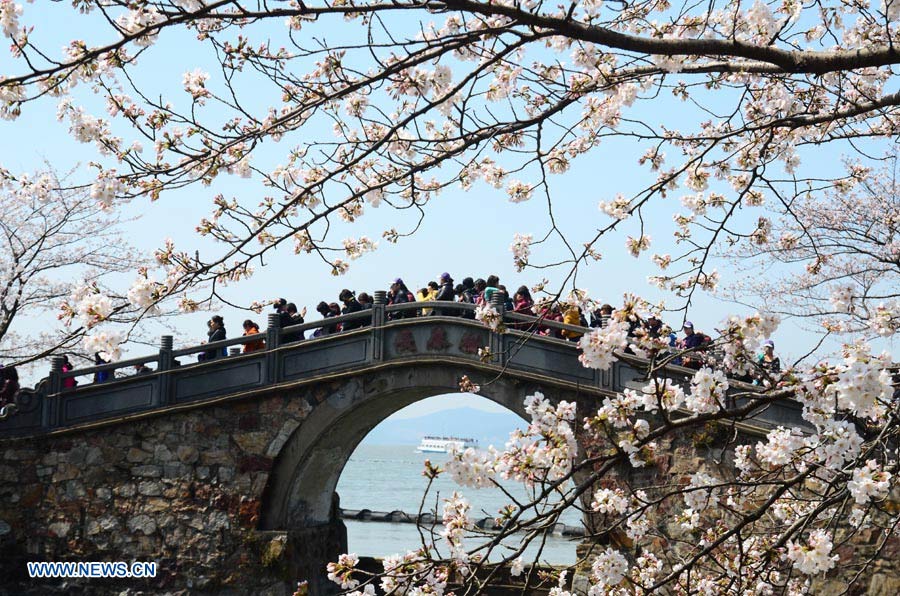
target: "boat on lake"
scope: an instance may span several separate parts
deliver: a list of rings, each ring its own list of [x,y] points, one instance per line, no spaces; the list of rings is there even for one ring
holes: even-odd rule
[[[429,436],[425,436],[417,448],[417,452],[430,453],[447,453],[453,446],[458,450],[463,450],[469,448],[478,448],[477,440],[470,438]]]

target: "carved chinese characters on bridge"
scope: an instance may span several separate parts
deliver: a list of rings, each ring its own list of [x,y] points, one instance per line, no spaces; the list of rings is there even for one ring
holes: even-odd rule
[[[427,350],[432,351],[446,351],[451,345],[447,338],[446,330],[442,327],[435,327],[432,331],[426,345]]]
[[[398,354],[407,353],[417,353],[417,347],[413,333],[409,330],[402,330],[395,336],[394,347]]]
[[[462,337],[458,346],[460,351],[466,354],[474,354],[478,353],[479,348],[483,347],[481,335],[473,331],[467,331]]]

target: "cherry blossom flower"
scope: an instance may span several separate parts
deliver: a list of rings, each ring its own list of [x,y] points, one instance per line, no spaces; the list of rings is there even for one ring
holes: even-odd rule
[[[628,570],[628,564],[627,560],[619,551],[608,547],[607,549],[596,557],[592,563],[591,568],[591,581],[599,588],[611,587],[619,585],[624,578]]]
[[[589,368],[608,369],[613,363],[614,351],[624,349],[628,344],[628,332],[629,326],[627,322],[612,319],[606,327],[598,328],[584,335],[579,341],[580,354],[579,359],[582,364]]]
[[[615,219],[623,220],[629,217],[628,209],[630,205],[630,201],[622,195],[620,193],[613,201],[609,202],[600,201],[598,208],[604,213]]]
[[[12,0],[0,0],[0,27],[6,37],[13,38],[19,33],[20,26],[17,18],[22,15],[22,8],[21,4],[17,4]]]
[[[338,559],[337,563],[327,563],[328,580],[338,584],[342,590],[351,590],[357,587],[360,582],[352,577],[359,560],[358,556],[354,553],[340,555]]]
[[[838,559],[837,555],[831,555],[833,545],[830,535],[824,530],[819,529],[811,531],[805,545],[797,541],[789,540],[787,544],[787,557],[799,572],[809,575],[815,575],[832,569]]]
[[[476,306],[475,313],[475,319],[488,327],[493,331],[498,332],[502,331],[503,327],[503,322],[499,312],[492,306],[487,304]]]
[[[847,484],[847,488],[858,505],[864,505],[872,499],[880,499],[885,497],[890,487],[891,473],[881,468],[875,460],[867,460],[865,466],[853,470],[852,478]]]
[[[108,361],[114,361],[121,358],[121,350],[120,346],[123,341],[122,335],[118,332],[96,331],[84,337],[83,343],[85,351],[89,353],[100,353],[101,357]]]
[[[651,236],[644,234],[636,239],[630,236],[626,239],[626,247],[631,255],[634,257],[638,257],[640,253],[650,248]]]
[[[691,411],[698,414],[712,413],[724,406],[724,398],[729,385],[726,377],[722,371],[714,371],[706,366],[696,372],[691,381],[691,391],[685,398],[685,406]]]
[[[531,244],[534,237],[530,234],[520,234],[516,233],[513,242],[509,247],[513,254],[516,269],[519,273],[524,269],[528,262],[528,258],[531,251]]]
[[[595,491],[591,507],[593,511],[606,514],[621,514],[627,511],[629,506],[629,502],[622,490],[618,489],[599,489]]]
[[[185,91],[189,93],[194,101],[199,105],[204,105],[206,97],[211,96],[205,85],[206,81],[209,79],[210,75],[198,68],[192,71],[184,73],[182,83]]]
[[[526,183],[516,180],[510,180],[507,184],[507,192],[510,202],[517,203],[523,202],[529,200],[532,196],[533,192],[533,188]]]

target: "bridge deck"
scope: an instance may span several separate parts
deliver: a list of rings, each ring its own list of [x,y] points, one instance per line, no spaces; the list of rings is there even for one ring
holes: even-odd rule
[[[463,364],[472,369],[474,383],[485,382],[495,375],[503,374],[545,385],[581,391],[601,397],[644,385],[647,361],[623,354],[610,370],[589,369],[580,365],[576,343],[535,334],[537,327],[584,332],[589,330],[512,313],[505,315],[509,330],[500,334],[477,322],[458,316],[474,308],[468,304],[437,302],[391,306],[375,305],[374,309],[283,329],[279,328],[277,315],[270,316],[266,333],[174,350],[170,338],[164,338],[159,354],[63,373],[57,360],[48,376],[35,389],[22,391],[17,401],[18,413],[0,422],[0,439],[66,432],[254,396],[363,373],[389,366],[439,366],[443,364]],[[803,425],[798,404],[786,401],[773,404],[756,414],[750,428],[760,433],[776,425]],[[84,383],[65,389],[66,379],[86,379],[101,371],[114,372],[145,363],[156,363],[155,371],[99,383]],[[265,349],[188,364],[182,361],[204,351],[238,351],[244,342],[265,339]],[[300,334],[340,323],[363,324],[360,328],[298,341],[285,341]],[[438,308],[444,315],[389,319],[393,315],[412,314],[422,308]],[[669,366],[665,374],[686,384],[693,371]],[[479,354],[479,348],[490,348],[490,356]]]

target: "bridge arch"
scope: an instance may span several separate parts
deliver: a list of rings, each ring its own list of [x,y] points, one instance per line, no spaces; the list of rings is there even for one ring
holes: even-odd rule
[[[297,530],[332,523],[332,496],[347,460],[366,435],[386,418],[409,405],[436,395],[458,392],[460,376],[479,372],[466,365],[413,365],[394,368],[361,378],[351,379],[325,397],[286,441],[275,459],[261,505],[260,528],[266,530]],[[570,391],[523,382],[505,375],[489,384],[483,385],[480,395],[527,419],[523,401],[527,394],[540,390],[552,400],[576,398]]]

